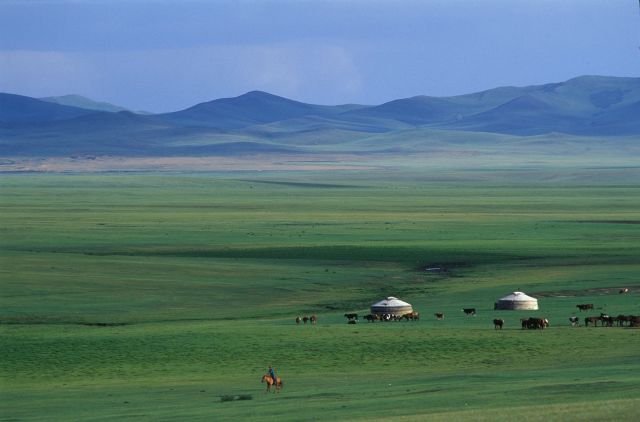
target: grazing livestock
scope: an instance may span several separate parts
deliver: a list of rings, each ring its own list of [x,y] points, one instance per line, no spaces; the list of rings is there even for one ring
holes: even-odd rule
[[[441,320],[444,319],[444,313],[436,313],[434,314],[437,320]]]
[[[576,305],[580,312],[584,311],[591,310],[595,307],[594,306],[593,304],[580,304]]]
[[[636,316],[630,315],[629,317],[630,327],[640,327],[640,316]]]
[[[502,319],[494,319],[493,321],[494,325],[494,329],[502,329],[504,324],[504,320]]]
[[[364,319],[370,322],[375,322],[375,321],[380,319],[378,315],[373,314],[369,314],[364,316]]]
[[[620,314],[614,319],[617,321],[617,325],[622,328],[625,324],[625,322],[629,322],[630,324],[632,316],[627,316]]]
[[[527,319],[521,319],[522,327],[522,329],[539,329],[543,330],[545,327],[549,327],[549,322],[547,319],[543,318],[537,318],[531,317]]]
[[[601,322],[601,326],[605,327],[613,327],[615,319],[615,318],[603,313],[602,312],[599,318]]]
[[[592,326],[597,326],[597,322],[600,320],[599,317],[585,317],[584,322],[585,320],[585,327],[588,327],[590,323],[594,325]]]
[[[316,315],[312,315],[310,318],[311,325],[312,324],[317,324],[317,317]]]
[[[308,316],[304,316],[302,319],[304,324],[307,324],[308,320],[309,322],[309,318]]]
[[[348,319],[353,319],[357,320],[358,318],[358,314],[356,313],[347,313],[343,315]]]
[[[414,311],[403,315],[402,318],[403,319],[409,321],[409,320],[414,321],[418,321],[419,319],[419,313]]]
[[[619,290],[619,294],[625,294],[629,292],[629,289],[627,288],[622,288]]]
[[[467,315],[476,315],[476,309],[474,308],[462,308],[463,312]]]
[[[299,325],[302,320],[303,319],[299,316],[297,316],[295,320],[296,324]]]
[[[572,327],[576,327],[579,326],[579,317],[576,316],[575,316],[568,317]]]

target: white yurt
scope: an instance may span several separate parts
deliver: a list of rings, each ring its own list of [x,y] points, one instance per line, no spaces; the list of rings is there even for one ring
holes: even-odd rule
[[[495,309],[500,310],[538,310],[538,300],[522,292],[516,291],[512,293],[499,299],[495,304]]]
[[[412,305],[399,299],[395,297],[390,296],[385,299],[371,305],[371,314],[378,315],[383,315],[388,314],[394,316],[401,316],[413,312]]]

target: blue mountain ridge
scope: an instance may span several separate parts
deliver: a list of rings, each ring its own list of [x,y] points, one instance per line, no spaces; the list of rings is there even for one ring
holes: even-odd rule
[[[516,136],[531,136],[557,133],[575,136],[596,136],[631,137],[640,135],[640,78],[582,76],[565,82],[523,87],[502,87],[471,94],[448,97],[415,96],[371,106],[353,104],[333,106],[309,104],[255,90],[234,98],[223,98],[198,104],[177,112],[149,115],[138,114],[126,111],[98,111],[48,102],[25,96],[0,93],[0,155],[57,156],[81,153],[122,155],[233,154],[264,152],[282,152],[347,151],[352,147],[372,144],[367,140],[374,136],[379,149],[403,150],[403,141],[415,146],[425,143],[414,138],[428,132],[450,140],[465,136],[479,139],[474,133],[488,133]],[[409,141],[403,133],[414,137]]]

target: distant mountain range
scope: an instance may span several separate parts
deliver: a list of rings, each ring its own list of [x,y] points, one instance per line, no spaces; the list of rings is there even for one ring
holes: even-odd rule
[[[209,155],[246,154],[264,152],[282,153],[345,152],[367,153],[378,152],[424,152],[444,143],[479,142],[491,143],[507,139],[520,140],[542,135],[552,138],[625,138],[627,143],[640,135],[640,78],[582,76],[565,82],[525,87],[503,87],[471,94],[449,97],[416,96],[372,106],[352,104],[333,106],[308,104],[258,91],[253,91],[234,98],[215,99],[177,112],[158,114],[143,114],[130,112],[121,107],[73,95],[38,99],[19,95],[0,93],[0,156],[65,156],[82,154],[131,156],[144,155]]]

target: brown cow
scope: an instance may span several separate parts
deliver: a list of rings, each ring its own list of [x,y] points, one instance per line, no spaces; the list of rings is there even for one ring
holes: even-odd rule
[[[311,325],[312,324],[317,324],[317,317],[316,315],[312,315],[310,318]]]
[[[419,319],[419,313],[414,311],[403,315],[402,318],[405,320],[410,321],[408,320],[414,321],[418,321]]]

